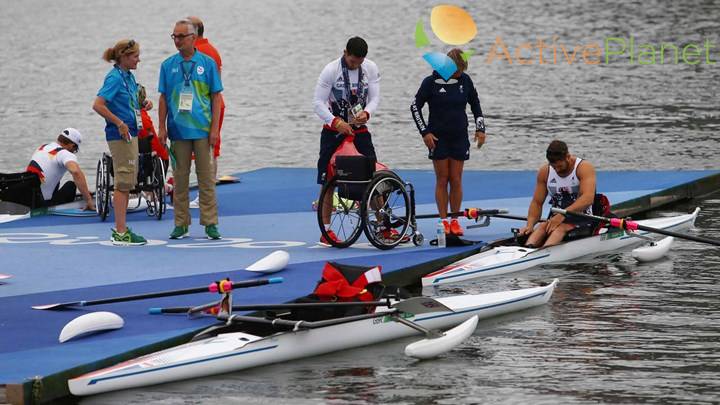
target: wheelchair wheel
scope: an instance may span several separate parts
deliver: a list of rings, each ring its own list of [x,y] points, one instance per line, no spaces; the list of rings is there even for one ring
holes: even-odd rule
[[[147,202],[148,206],[147,211],[149,216],[156,216],[158,220],[161,220],[162,216],[166,211],[165,190],[164,167],[161,159],[157,156],[152,159],[152,173],[149,186],[150,195]]]
[[[360,199],[354,199],[351,195],[350,189],[354,186],[356,187],[359,185],[339,182],[335,177],[325,184],[322,188],[318,204],[317,215],[318,223],[322,236],[331,246],[339,248],[344,248],[353,244],[360,237],[362,226],[362,221],[360,211]],[[327,231],[324,225],[324,218],[329,218],[330,225]],[[333,231],[335,238],[330,237],[328,230]],[[326,204],[322,202],[329,202]]]
[[[96,176],[96,183],[95,200],[96,210],[102,221],[105,221],[110,211],[111,187],[111,157],[104,152],[98,162]]]
[[[365,234],[371,244],[380,249],[385,250],[391,249],[399,244],[408,240],[406,235],[410,222],[411,209],[410,204],[410,197],[402,180],[394,173],[387,171],[381,171],[376,173],[365,193],[361,206],[361,214],[363,221]]]

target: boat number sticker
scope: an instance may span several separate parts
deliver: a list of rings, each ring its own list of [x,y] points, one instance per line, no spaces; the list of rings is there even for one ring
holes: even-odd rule
[[[625,232],[622,230],[616,230],[614,231],[608,231],[607,233],[603,234],[601,240],[615,239],[624,236]]]

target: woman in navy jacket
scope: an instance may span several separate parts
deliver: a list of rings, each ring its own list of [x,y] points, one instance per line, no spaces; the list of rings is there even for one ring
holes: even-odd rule
[[[459,212],[462,201],[462,177],[464,161],[469,159],[470,143],[468,137],[468,118],[466,112],[466,104],[470,105],[475,121],[475,140],[479,149],[485,141],[485,129],[483,116],[477,92],[470,77],[464,72],[467,68],[467,62],[463,59],[461,49],[454,48],[447,55],[456,63],[457,71],[446,81],[435,71],[424,79],[411,106],[412,115],[423,140],[429,151],[428,158],[432,160],[436,177],[435,197],[438,211],[445,227],[445,232],[462,235],[463,231],[455,217],[448,224],[447,217],[449,201],[450,212]],[[429,121],[427,125],[422,113],[422,108],[427,103],[429,107]]]

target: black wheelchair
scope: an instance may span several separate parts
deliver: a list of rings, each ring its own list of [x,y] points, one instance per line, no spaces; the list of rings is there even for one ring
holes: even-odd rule
[[[139,209],[144,202],[148,205],[145,209],[148,216],[155,217],[160,220],[166,211],[165,188],[165,181],[166,169],[162,159],[151,151],[150,142],[150,137],[139,139],[138,178],[136,187],[130,191],[130,195],[137,195],[135,207],[128,206],[128,210]],[[112,208],[112,196],[114,189],[114,178],[112,156],[104,151],[102,156],[99,160],[97,165],[95,198],[96,208],[101,221],[105,220]]]
[[[337,156],[328,168],[328,179],[321,190],[317,212],[318,224],[324,238],[331,246],[339,248],[349,247],[358,240],[362,231],[373,246],[383,250],[389,250],[406,241],[411,237],[416,246],[422,245],[424,237],[418,230],[415,215],[415,199],[412,185],[403,181],[385,166],[372,159],[361,156]],[[324,224],[326,217],[330,217],[330,224],[327,230]],[[334,235],[330,235],[328,231],[332,231]]]

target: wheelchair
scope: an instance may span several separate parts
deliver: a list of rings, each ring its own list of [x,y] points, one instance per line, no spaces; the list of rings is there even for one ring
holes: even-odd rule
[[[136,187],[129,193],[138,195],[137,204],[133,209],[139,209],[144,199],[147,204],[145,210],[148,216],[161,219],[166,210],[165,189],[165,175],[166,171],[162,160],[150,151],[150,136],[139,140],[140,153],[138,159],[138,177]],[[112,156],[104,151],[97,164],[95,201],[97,213],[104,222],[112,208],[112,196],[114,189],[113,167]]]
[[[353,137],[348,136],[338,148],[328,167],[327,180],[321,190],[317,212],[318,225],[324,238],[332,247],[345,248],[355,243],[363,231],[370,244],[382,250],[389,250],[406,241],[409,236],[416,247],[423,243],[424,237],[418,230],[415,217],[415,203],[413,184],[406,183],[384,165],[358,153],[353,144]],[[330,218],[330,229],[337,238],[331,238],[323,223],[326,217]]]

